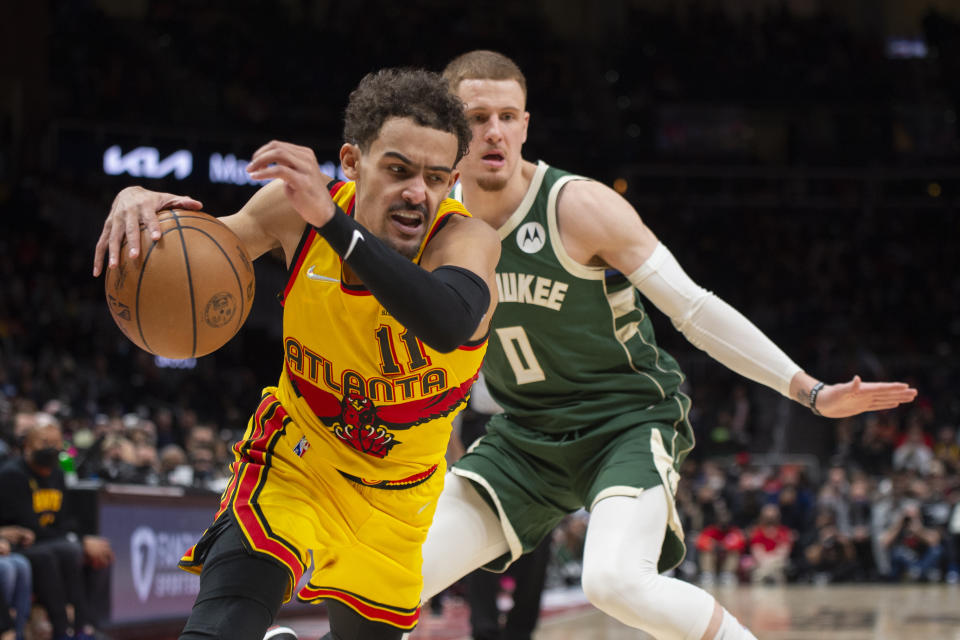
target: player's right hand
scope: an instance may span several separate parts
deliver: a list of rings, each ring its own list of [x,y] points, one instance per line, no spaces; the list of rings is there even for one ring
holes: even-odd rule
[[[107,268],[114,268],[118,265],[123,238],[126,237],[128,251],[131,258],[140,254],[140,224],[146,225],[154,242],[162,236],[156,213],[172,208],[198,210],[202,209],[202,203],[190,197],[151,191],[138,186],[124,188],[116,196],[104,224],[103,230],[96,245],[93,269],[93,277],[100,275],[105,254],[108,258]]]

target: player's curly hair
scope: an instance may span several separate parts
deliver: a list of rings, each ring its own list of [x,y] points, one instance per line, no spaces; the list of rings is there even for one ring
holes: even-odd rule
[[[385,121],[391,117],[409,118],[423,126],[454,134],[458,141],[457,163],[467,153],[472,135],[464,113],[464,106],[461,100],[449,91],[448,83],[440,74],[420,69],[398,68],[382,70],[367,74],[350,94],[344,121],[344,140],[366,150],[377,137]]]

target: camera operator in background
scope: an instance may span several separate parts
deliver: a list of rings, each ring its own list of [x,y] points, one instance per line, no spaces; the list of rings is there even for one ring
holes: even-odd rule
[[[881,539],[882,546],[890,551],[891,579],[898,579],[905,575],[909,581],[916,582],[922,578],[939,579],[938,567],[943,553],[943,547],[941,537],[937,530],[924,523],[919,503],[911,500],[905,503],[899,513],[895,516],[892,524],[884,533]]]

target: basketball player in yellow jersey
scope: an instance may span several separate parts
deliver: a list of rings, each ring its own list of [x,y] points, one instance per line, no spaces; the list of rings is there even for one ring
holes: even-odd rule
[[[272,179],[236,214],[222,218],[254,257],[281,247],[291,272],[283,297],[283,370],[277,387],[267,387],[241,441],[236,444],[232,478],[211,527],[180,561],[183,568],[200,573],[200,591],[180,640],[219,638],[260,640],[313,559],[314,571],[296,596],[307,601],[325,600],[335,639],[394,640],[417,624],[422,583],[421,550],[444,481],[444,457],[452,418],[463,405],[485,353],[488,324],[496,303],[494,272],[500,247],[496,233],[446,196],[457,179],[456,165],[469,146],[470,132],[460,103],[437,73],[387,70],[366,76],[351,96],[346,110],[341,165],[350,182],[337,182],[321,173],[312,150],[283,142],[271,142],[254,153],[248,170],[254,179]],[[131,256],[139,252],[138,227],[142,223],[159,239],[156,212],[170,207],[199,209],[199,201],[130,187],[117,196],[96,248],[94,274],[99,274],[104,255],[113,268],[124,238]]]

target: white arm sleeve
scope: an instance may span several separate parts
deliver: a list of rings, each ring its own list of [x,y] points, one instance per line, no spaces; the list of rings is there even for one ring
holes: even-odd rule
[[[635,271],[627,276],[630,282],[659,309],[669,317],[676,328],[693,344],[730,369],[743,376],[772,388],[789,398],[789,386],[792,378],[802,369],[742,314],[712,293],[697,285],[683,270],[673,255],[662,243],[658,243],[652,255]]]

